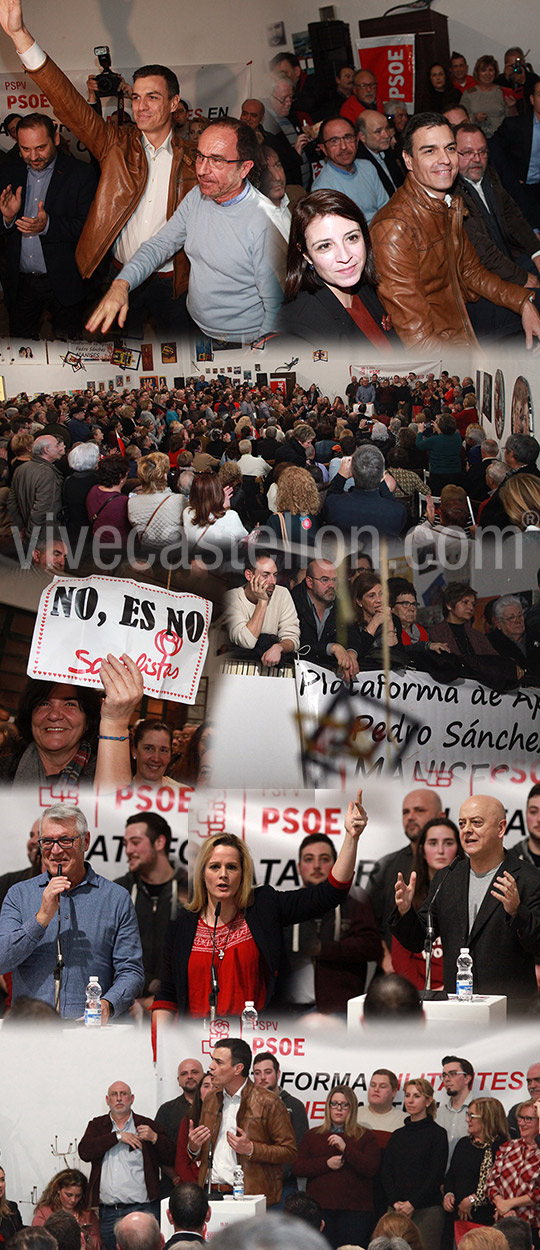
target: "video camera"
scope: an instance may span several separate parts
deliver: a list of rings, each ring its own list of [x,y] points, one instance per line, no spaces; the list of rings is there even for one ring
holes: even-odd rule
[[[111,61],[110,50],[108,46],[99,46],[94,48],[94,54],[97,58],[102,68],[103,72],[96,77],[97,90],[100,97],[107,97],[121,94],[120,93],[121,76],[115,73],[111,69]]]

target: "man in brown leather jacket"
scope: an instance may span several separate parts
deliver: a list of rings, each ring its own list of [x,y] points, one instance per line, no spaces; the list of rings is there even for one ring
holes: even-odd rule
[[[234,1169],[240,1165],[243,1169],[245,1195],[265,1193],[267,1206],[275,1205],[281,1198],[283,1165],[291,1163],[297,1154],[295,1137],[287,1110],[277,1095],[261,1086],[257,1086],[248,1078],[252,1057],[251,1048],[244,1040],[228,1038],[215,1044],[209,1070],[216,1092],[206,1095],[200,1125],[194,1129],[191,1124],[188,1140],[188,1153],[193,1160],[200,1160],[198,1180],[201,1186],[205,1185],[209,1164],[212,1168],[211,1192],[232,1193]]]
[[[466,303],[482,297],[521,315],[527,347],[532,347],[534,337],[540,338],[540,317],[530,299],[535,293],[505,281],[483,267],[463,227],[464,207],[461,197],[449,195],[458,172],[456,141],[450,125],[439,113],[421,113],[411,118],[404,131],[403,158],[409,172],[404,184],[372,221],[370,231],[380,280],[378,292],[386,310],[391,315],[394,328],[406,346],[428,350],[440,349],[441,344],[478,345],[467,311]]]
[[[140,245],[155,234],[172,215],[186,194],[197,184],[194,165],[173,127],[172,116],[179,102],[179,86],[175,73],[160,65],[145,66],[135,72],[132,105],[135,126],[117,126],[104,120],[83,98],[64,74],[39,47],[25,25],[20,0],[0,0],[0,23],[11,39],[27,70],[49,100],[58,119],[71,130],[100,162],[101,175],[96,194],[76,249],[76,262],[83,278],[89,278],[112,246],[116,273],[128,261]],[[184,306],[190,265],[181,250],[165,271],[152,275],[141,290],[139,307],[130,300],[131,330],[141,326],[145,312],[154,316],[157,330],[179,329],[186,318]]]

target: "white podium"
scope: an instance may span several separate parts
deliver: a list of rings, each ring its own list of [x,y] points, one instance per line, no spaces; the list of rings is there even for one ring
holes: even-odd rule
[[[457,1027],[461,1026],[466,1029],[493,1027],[498,1028],[505,1025],[507,1000],[505,995],[473,995],[473,999],[469,1002],[458,1001],[456,997],[451,997],[447,1000],[428,1000],[424,1002],[424,1012],[426,1028],[432,1025],[439,1026],[445,1022]],[[347,1001],[347,1027],[350,1032],[364,1027],[363,1014],[365,995],[359,995]],[[381,1026],[391,1022],[383,1019],[379,1022]],[[399,1018],[395,1017],[395,1024],[399,1024]],[[403,1023],[411,1024],[410,1020]]]
[[[223,1200],[214,1201],[210,1195],[211,1216],[207,1226],[206,1233],[208,1241],[223,1228],[227,1226],[244,1220],[263,1216],[266,1211],[266,1199],[264,1195],[252,1195],[236,1201],[232,1196],[225,1195]]]

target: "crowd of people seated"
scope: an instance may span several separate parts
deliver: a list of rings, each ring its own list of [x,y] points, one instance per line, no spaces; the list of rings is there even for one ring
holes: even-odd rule
[[[221,641],[271,666],[296,653],[339,668],[348,678],[379,661],[386,633],[393,658],[408,658],[450,678],[467,671],[490,684],[490,671],[502,689],[538,680],[538,624],[533,571],[527,591],[497,597],[495,584],[481,622],[474,590],[466,576],[474,546],[495,536],[516,540],[540,527],[539,444],[520,417],[502,445],[485,430],[473,381],[443,372],[439,378],[354,376],[334,399],[296,385],[289,394],[252,383],[190,378],[184,387],[170,390],[18,396],[0,409],[2,547],[6,571],[25,565],[24,577],[38,590],[56,573],[84,574],[107,569],[164,582],[174,568],[187,586],[194,576],[213,586],[214,624],[222,619],[226,632]],[[398,540],[410,568],[405,581],[390,577],[388,608],[381,610],[387,568],[380,569],[378,542],[383,538]],[[443,582],[434,601],[423,602],[416,575],[430,566],[443,568]],[[334,608],[341,599],[348,604],[348,626],[338,636]]]
[[[233,116],[204,117],[197,100],[182,100],[177,75],[161,64],[137,68],[132,85],[121,78],[119,90],[124,107],[105,122],[95,74],[89,75],[85,100],[27,30],[19,0],[1,8],[0,21],[28,73],[49,99],[57,117],[90,152],[90,165],[73,157],[45,114],[9,115],[4,124],[16,141],[0,170],[0,215],[6,252],[3,280],[12,335],[37,336],[44,310],[55,334],[81,333],[83,320],[91,333],[117,328],[140,334],[146,322],[156,330],[201,331],[217,345],[234,347],[280,334],[317,347],[365,343],[377,353],[397,344],[426,348],[442,341],[460,344],[525,335],[527,348],[540,336],[538,300],[540,176],[533,138],[540,114],[540,80],[518,46],[506,51],[503,72],[490,52],[478,58],[470,75],[465,55],[453,51],[450,64],[432,64],[426,82],[415,82],[416,113],[402,99],[383,105],[380,85],[371,69],[336,63],[333,83],[305,72],[297,55],[278,50],[253,94]],[[434,172],[422,160],[428,133],[442,155]]]

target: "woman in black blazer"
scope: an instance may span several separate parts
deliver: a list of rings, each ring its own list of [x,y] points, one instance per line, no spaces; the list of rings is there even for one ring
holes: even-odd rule
[[[342,193],[329,190],[315,191],[298,202],[293,211],[287,258],[287,270],[284,300],[277,322],[277,332],[291,338],[301,339],[314,347],[323,348],[327,343],[355,346],[369,343],[375,351],[384,352],[397,341],[385,311],[377,296],[375,266],[368,228],[364,215],[354,202]]]
[[[153,1004],[157,1025],[170,1014],[207,1016],[213,965],[219,982],[218,1015],[241,1016],[245,1001],[252,1000],[259,1011],[268,1004],[287,965],[283,928],[307,919],[316,919],[336,907],[347,895],[354,873],[358,839],[367,821],[360,790],[355,802],[348,805],[343,843],[327,880],[295,890],[282,891],[266,885],[255,888],[253,863],[246,843],[234,834],[217,834],[203,842],[193,872],[193,898],[178,914],[165,943],[160,993]]]

